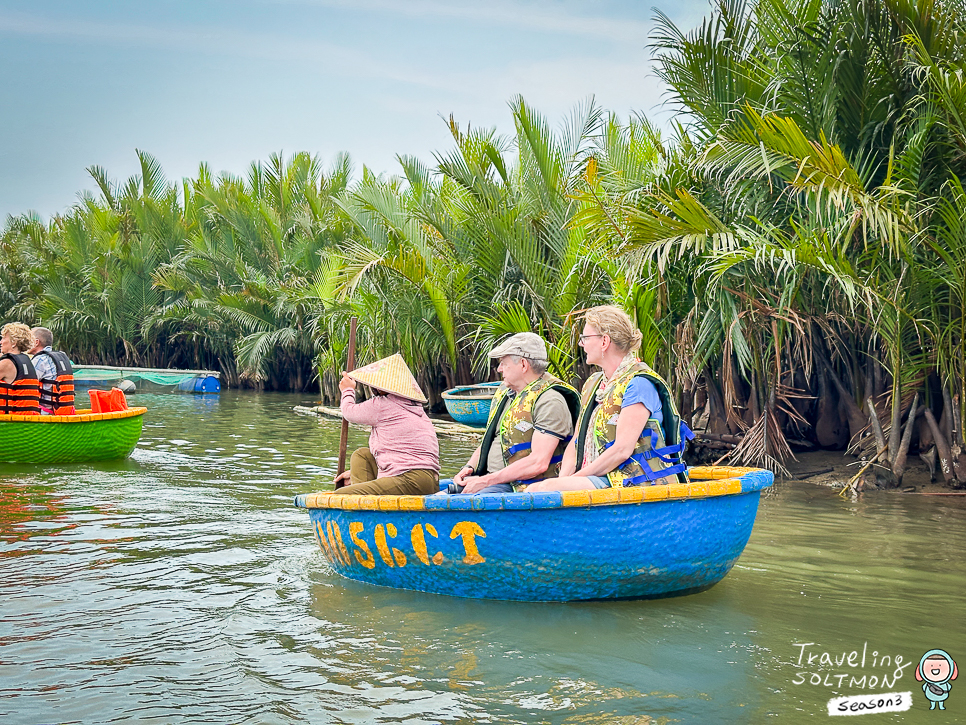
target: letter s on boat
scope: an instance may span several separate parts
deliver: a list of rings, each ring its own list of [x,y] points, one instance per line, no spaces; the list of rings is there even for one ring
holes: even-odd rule
[[[360,549],[353,552],[358,562],[367,569],[371,569],[375,567],[375,562],[374,557],[366,542],[359,537],[364,528],[363,522],[356,522],[351,522],[349,527],[350,537],[354,545]],[[364,552],[364,556],[360,555],[360,550]]]

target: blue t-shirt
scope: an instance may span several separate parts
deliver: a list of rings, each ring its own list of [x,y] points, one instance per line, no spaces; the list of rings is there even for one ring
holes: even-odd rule
[[[634,378],[628,386],[624,394],[621,405],[622,408],[641,402],[650,412],[650,417],[657,420],[663,426],[663,416],[661,400],[654,384],[645,378],[639,376]]]

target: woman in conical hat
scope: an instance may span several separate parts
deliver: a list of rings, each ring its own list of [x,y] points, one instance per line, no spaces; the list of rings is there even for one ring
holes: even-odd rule
[[[402,357],[398,353],[343,375],[340,382],[342,415],[348,422],[372,426],[368,448],[357,449],[351,456],[349,470],[337,477],[336,481],[347,479],[352,483],[339,490],[339,494],[378,495],[429,495],[439,491],[439,450],[435,429],[421,405],[427,400]],[[355,403],[355,387],[357,381],[377,391],[377,395],[362,403]]]

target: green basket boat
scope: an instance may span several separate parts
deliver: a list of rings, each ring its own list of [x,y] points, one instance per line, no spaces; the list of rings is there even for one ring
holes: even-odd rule
[[[79,410],[75,415],[49,416],[10,414],[0,416],[0,463],[25,463],[36,464],[59,463],[77,463],[125,458],[131,454],[141,435],[145,407],[134,407],[123,411],[95,414],[88,410]]]

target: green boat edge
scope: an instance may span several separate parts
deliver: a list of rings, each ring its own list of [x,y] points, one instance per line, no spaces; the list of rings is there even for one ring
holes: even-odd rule
[[[0,415],[0,463],[42,464],[59,463],[80,463],[128,458],[137,444],[141,435],[146,408],[139,407],[114,413],[100,414],[79,414],[75,416],[50,416],[43,420],[24,420],[25,416]]]

